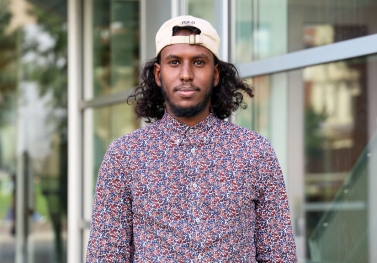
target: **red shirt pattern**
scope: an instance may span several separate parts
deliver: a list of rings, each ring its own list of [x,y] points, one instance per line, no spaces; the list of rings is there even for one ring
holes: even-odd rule
[[[87,263],[114,262],[156,263],[163,262],[242,262],[246,263],[261,262],[287,263],[297,261],[295,248],[284,181],[276,156],[269,142],[262,136],[254,132],[225,121],[219,120],[211,114],[205,120],[193,127],[187,126],[166,113],[163,118],[146,127],[129,134],[113,142],[109,147],[100,169],[94,202],[90,236],[86,258]]]

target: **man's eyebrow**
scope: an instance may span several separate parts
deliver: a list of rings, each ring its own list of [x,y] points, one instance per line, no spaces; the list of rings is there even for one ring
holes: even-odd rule
[[[209,57],[205,54],[201,53],[203,54],[201,54],[194,56],[194,59],[201,58],[203,58],[208,59]]]
[[[173,54],[169,54],[166,58],[165,56],[165,59],[170,59],[175,58],[176,59],[181,57],[178,56]]]
[[[201,53],[203,54],[199,54],[193,57],[193,59],[203,58],[204,59],[208,59],[209,57],[205,54]],[[181,58],[180,56],[172,54],[169,54],[169,55],[164,58],[167,59],[177,59]]]

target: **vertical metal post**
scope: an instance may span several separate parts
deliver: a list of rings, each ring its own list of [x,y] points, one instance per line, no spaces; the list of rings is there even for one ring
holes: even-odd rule
[[[369,258],[370,262],[377,262],[377,253],[376,249],[377,241],[377,224],[376,226],[377,218],[377,211],[376,207],[377,201],[377,192],[375,189],[377,182],[377,143],[375,139],[369,144],[369,151],[367,155],[369,167],[368,172],[368,183],[369,189],[365,189],[368,191],[368,234],[368,242]]]
[[[89,108],[84,110],[83,115],[83,153],[83,197],[82,195],[83,205],[82,209],[83,213],[83,220],[81,225],[83,234],[82,239],[82,262],[84,262],[85,255],[90,232],[89,228],[91,219],[93,198],[94,173],[93,154],[94,150],[93,131],[94,127],[93,120],[94,109]],[[85,100],[93,99],[93,0],[84,0],[83,13],[83,34],[84,36],[83,43],[86,48],[83,51],[83,70],[84,74],[83,85],[84,89],[83,94]]]
[[[171,0],[171,16],[172,18],[176,17],[180,15],[180,0]]]
[[[220,50],[219,55],[221,60],[224,61],[228,62],[230,57],[230,46],[231,48],[230,42],[231,40],[229,39],[230,35],[229,31],[229,5],[228,0],[218,0],[220,1],[215,1],[214,6],[215,10],[215,14],[217,14],[215,17],[215,24],[214,26],[219,35],[220,39]],[[235,115],[233,113],[228,119],[229,122],[235,123],[236,119]]]
[[[188,0],[180,0],[180,15],[188,15]]]
[[[224,61],[229,61],[229,14],[228,1],[226,0],[218,0],[220,1],[215,1],[215,7],[214,5],[216,17],[215,18],[215,23],[214,27],[215,27],[219,35],[221,40],[220,51],[220,59]]]
[[[304,90],[301,69],[287,73],[289,86],[288,91],[288,117],[287,124],[288,128],[287,135],[288,142],[287,143],[288,147],[287,151],[288,155],[287,166],[287,190],[291,213],[291,219],[293,227],[297,249],[297,254],[300,262],[305,259],[306,244],[305,223],[305,213],[304,209],[305,203],[305,193],[304,144],[304,99]]]
[[[139,27],[140,33],[140,60],[142,63],[146,61],[147,59],[147,46],[146,42],[147,38],[147,0],[140,0],[140,29]],[[176,2],[178,0],[172,0],[172,2]]]
[[[171,0],[171,18],[172,18],[183,15],[187,15],[188,13],[188,0]]]
[[[270,92],[270,104],[269,109],[270,113],[269,128],[269,137],[271,142],[274,147],[277,156],[288,188],[289,186],[287,180],[288,172],[287,174],[288,150],[288,120],[288,73],[283,72],[281,73],[275,73],[269,77],[271,81]]]
[[[68,90],[68,137],[69,141],[68,150],[68,221],[67,262],[72,263],[80,263],[82,259],[82,237],[80,224],[82,215],[82,115],[79,104],[82,98],[82,77],[83,73],[82,66],[82,22],[82,1],[74,0],[68,0]]]
[[[228,46],[229,52],[229,60],[231,63],[235,63],[236,59],[236,0],[230,0],[229,5],[229,23],[228,21],[229,26],[229,30],[228,35],[229,39],[228,43],[229,47]]]
[[[369,144],[367,157],[368,159],[368,189],[366,189],[368,192],[368,240],[369,262],[377,262],[377,192],[375,188],[377,184],[377,139],[376,141],[377,133],[377,106],[375,99],[377,96],[377,75],[375,74],[377,71],[377,62],[374,55],[365,61],[367,61],[367,85],[368,103],[367,101],[368,109],[368,134]]]
[[[26,188],[24,172],[24,152],[26,148],[25,123],[23,116],[22,107],[21,108],[24,93],[22,83],[23,75],[21,63],[22,64],[21,58],[22,56],[22,33],[20,29],[17,36],[18,60],[18,87],[17,94],[18,92],[17,109],[18,113],[17,120],[17,162],[16,175],[15,216],[15,233],[16,237],[15,258],[15,263],[26,263],[27,257],[27,237],[25,225],[25,220],[27,220],[24,215],[26,206],[25,201],[25,195],[26,197],[25,188]]]
[[[17,162],[16,190],[16,225],[15,229],[16,237],[16,247],[15,251],[16,255],[16,263],[27,263],[27,225],[28,219],[25,214],[27,206],[25,201],[28,194],[25,192],[26,188],[25,163],[25,156],[27,155],[26,151],[19,154]],[[23,131],[19,129],[19,135],[23,136]],[[22,125],[19,125],[18,128],[22,128]],[[19,143],[24,140],[19,141]]]

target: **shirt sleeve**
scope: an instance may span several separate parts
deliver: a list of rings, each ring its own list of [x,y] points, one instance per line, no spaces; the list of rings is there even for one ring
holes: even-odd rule
[[[130,188],[130,182],[124,173],[122,165],[122,154],[112,151],[112,146],[110,146],[103,160],[99,171],[94,200],[89,242],[87,250],[86,259],[86,263],[119,262],[132,262],[133,253],[132,220],[132,210],[131,206],[132,202]]]
[[[263,262],[286,263],[297,262],[296,249],[295,243],[292,231],[289,208],[283,175],[275,153],[269,142],[266,142],[264,152],[259,161],[259,169],[260,191],[258,200],[256,203],[256,224],[255,230],[256,252],[257,262]]]

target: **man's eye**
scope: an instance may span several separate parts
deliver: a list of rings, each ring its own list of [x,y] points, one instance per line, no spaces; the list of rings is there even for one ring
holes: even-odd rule
[[[177,60],[172,60],[167,63],[174,65],[180,64],[179,63],[179,61]]]
[[[200,66],[204,65],[204,61],[195,61],[194,64],[198,66]]]

